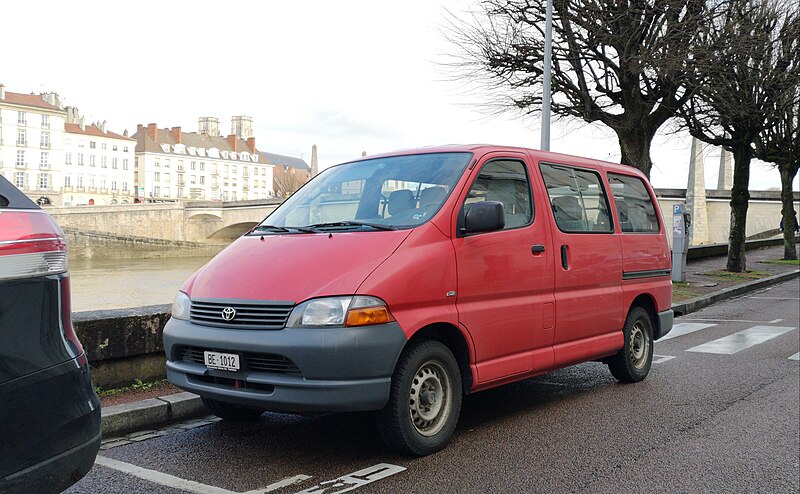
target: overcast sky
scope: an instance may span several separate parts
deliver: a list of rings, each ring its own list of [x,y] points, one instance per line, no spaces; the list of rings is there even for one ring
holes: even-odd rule
[[[196,131],[198,116],[219,117],[222,134],[228,134],[231,115],[252,115],[259,150],[301,157],[310,163],[311,145],[317,144],[321,168],[368,154],[421,146],[452,143],[490,143],[539,148],[539,121],[507,117],[489,117],[478,110],[481,95],[465,93],[464,85],[449,79],[440,62],[455,49],[443,39],[441,26],[446,22],[447,11],[462,13],[473,1],[406,0],[402,2],[350,1],[257,2],[253,1],[140,1],[129,3],[102,1],[23,1],[4,2],[2,10],[0,81],[11,92],[58,92],[67,105],[77,106],[88,121],[108,121],[109,129],[118,132],[155,121],[161,127],[181,126],[186,131]],[[615,135],[603,129],[576,124],[552,126],[551,151],[618,161],[619,150]],[[686,187],[690,140],[659,136],[650,154],[655,164],[650,178],[655,187]],[[755,164],[751,174],[751,190],[779,187],[779,175],[772,167]],[[719,150],[707,149],[706,179],[708,188],[716,187]]]

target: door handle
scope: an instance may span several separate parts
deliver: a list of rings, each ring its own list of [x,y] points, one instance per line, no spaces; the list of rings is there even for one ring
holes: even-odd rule
[[[567,245],[562,245],[561,248],[561,261],[562,267],[565,271],[569,268],[568,264],[567,249]]]
[[[532,246],[531,251],[533,254],[538,254],[544,252],[545,252],[545,246],[540,244],[537,244]]]

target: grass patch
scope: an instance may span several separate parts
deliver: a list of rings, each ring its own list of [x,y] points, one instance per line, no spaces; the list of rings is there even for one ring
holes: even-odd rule
[[[721,281],[738,282],[743,282],[755,280],[770,276],[770,273],[755,271],[747,271],[739,273],[726,271],[726,270],[719,269],[706,272],[704,275],[715,278]]]
[[[109,389],[103,389],[100,387],[96,387],[96,392],[99,398],[105,397],[131,391],[145,391],[160,385],[167,384],[169,380],[165,379],[151,382],[144,382],[137,378],[131,386]]]
[[[677,282],[673,281],[672,284],[673,297],[673,302],[679,302],[687,300],[699,296],[701,292],[692,287],[689,283],[685,282]]]
[[[787,265],[791,265],[800,266],[800,259],[795,260],[775,259],[764,260],[758,261],[759,263],[770,264]]]

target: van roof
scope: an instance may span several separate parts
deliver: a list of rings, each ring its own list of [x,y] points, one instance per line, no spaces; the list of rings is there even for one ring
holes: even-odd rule
[[[511,151],[528,154],[537,160],[581,166],[582,165],[601,166],[612,172],[632,173],[645,177],[642,173],[633,166],[609,162],[592,158],[564,154],[534,149],[511,146],[484,144],[450,144],[404,149],[367,156],[354,161],[401,155],[453,152],[470,152],[480,156],[492,152]]]

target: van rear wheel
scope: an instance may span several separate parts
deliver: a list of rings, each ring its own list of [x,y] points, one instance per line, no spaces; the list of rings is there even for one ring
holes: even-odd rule
[[[216,416],[228,421],[235,422],[247,422],[257,420],[264,412],[264,410],[244,407],[224,402],[203,397],[202,401],[207,408]]]
[[[381,438],[390,448],[414,455],[421,456],[433,453],[444,448],[453,435],[460,413],[462,398],[462,379],[457,362],[449,348],[438,341],[426,340],[412,347],[403,353],[393,375],[388,405],[379,413],[378,422]]]
[[[623,348],[608,360],[609,369],[614,377],[620,381],[631,383],[643,380],[649,372],[652,363],[653,353],[653,325],[649,313],[641,307],[635,307],[629,313],[624,326],[624,333],[625,343]]]

